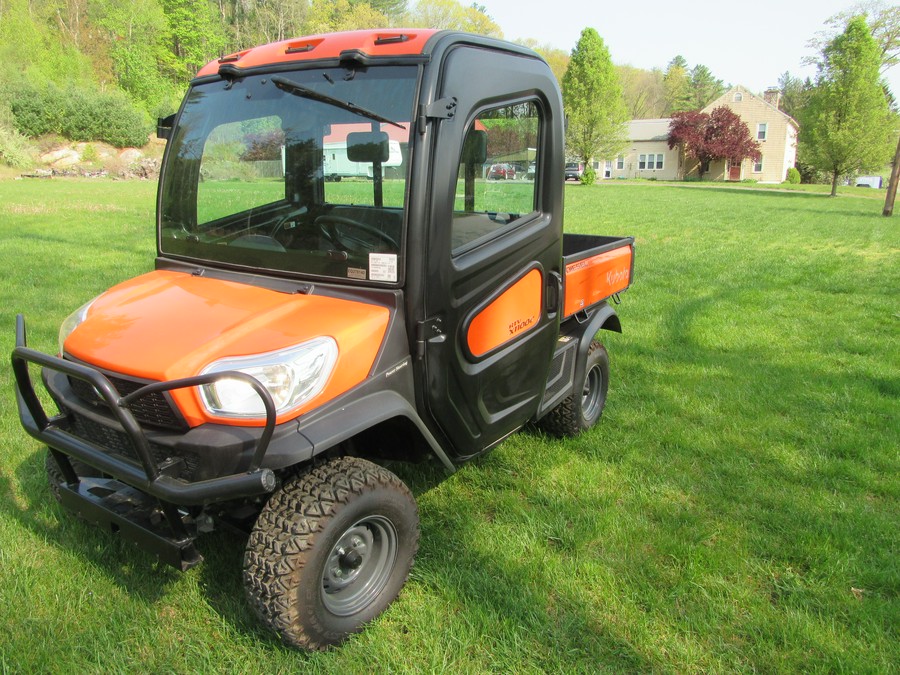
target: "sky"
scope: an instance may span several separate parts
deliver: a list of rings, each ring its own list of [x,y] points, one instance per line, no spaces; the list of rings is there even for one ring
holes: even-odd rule
[[[778,77],[787,70],[794,76],[814,78],[815,68],[801,65],[801,58],[816,54],[806,43],[823,29],[828,18],[857,4],[856,0],[755,0],[749,3],[730,0],[591,0],[478,0],[504,32],[505,39],[532,38],[568,52],[574,48],[584,27],[593,27],[604,40],[614,63],[647,69],[664,68],[675,55],[683,55],[690,66],[704,64],[726,84],[740,84],[755,92],[777,85]],[[900,64],[885,73],[891,90],[900,95]]]

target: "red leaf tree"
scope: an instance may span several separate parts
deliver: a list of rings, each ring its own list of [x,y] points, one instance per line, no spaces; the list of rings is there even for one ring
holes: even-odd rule
[[[739,164],[747,157],[757,162],[761,157],[760,144],[752,138],[749,128],[736,113],[726,106],[719,106],[710,113],[698,111],[675,112],[670,123],[668,143],[670,149],[682,144],[686,156],[699,161],[699,173],[701,177],[707,172],[712,161],[722,159]]]

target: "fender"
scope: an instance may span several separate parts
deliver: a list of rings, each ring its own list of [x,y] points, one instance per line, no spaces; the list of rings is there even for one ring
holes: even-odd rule
[[[572,381],[573,393],[577,391],[584,381],[586,374],[585,364],[590,345],[594,338],[600,330],[607,330],[622,333],[620,320],[616,312],[607,302],[603,301],[596,306],[592,311],[587,312],[587,317],[579,319],[579,314],[575,318],[577,322],[570,334],[578,338],[578,345],[574,376]]]
[[[450,473],[455,472],[456,467],[426,426],[408,400],[401,394],[392,390],[381,390],[368,393],[307,424],[300,425],[299,433],[305,437],[312,446],[311,455],[313,457],[383,422],[400,417],[407,419],[416,429],[432,451]]]

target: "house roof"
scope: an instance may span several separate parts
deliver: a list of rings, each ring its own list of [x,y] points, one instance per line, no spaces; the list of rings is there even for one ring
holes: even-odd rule
[[[755,94],[746,88],[740,85],[736,85],[727,90],[726,92],[703,108],[703,112],[709,112],[722,105],[726,105],[733,100],[733,96],[735,92],[752,97],[785,117],[789,124],[793,125],[799,131],[799,123],[789,115],[768,101],[763,97]]]
[[[628,124],[628,136],[631,141],[667,141],[669,134],[669,126],[671,122],[671,118],[663,118],[661,119],[643,119],[631,120]]]

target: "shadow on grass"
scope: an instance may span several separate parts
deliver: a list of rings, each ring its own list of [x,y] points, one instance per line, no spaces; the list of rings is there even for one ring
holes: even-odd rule
[[[679,190],[702,190],[705,192],[718,192],[732,194],[742,194],[755,197],[763,195],[770,195],[777,198],[829,199],[831,195],[824,193],[811,192],[772,188],[760,188],[749,185],[745,187],[705,184],[700,185],[692,184],[669,184],[666,186]]]
[[[0,509],[17,520],[21,525],[54,547],[80,557],[104,573],[116,584],[147,603],[155,602],[163,596],[168,585],[176,579],[178,573],[112,533],[101,529],[80,519],[57,503],[51,494],[46,480],[44,451],[37,451],[18,465],[16,473],[26,504],[20,508],[11,500],[0,500]],[[0,491],[11,491],[11,485],[0,485]]]

